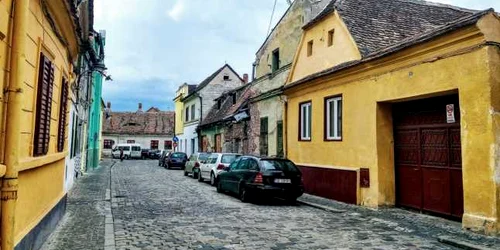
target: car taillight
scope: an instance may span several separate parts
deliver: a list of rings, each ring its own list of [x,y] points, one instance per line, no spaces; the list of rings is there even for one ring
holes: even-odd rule
[[[261,173],[259,173],[261,172],[257,173],[256,177],[255,175],[254,183],[263,183],[263,177]]]
[[[200,165],[197,161],[194,165],[194,167],[199,167]]]
[[[217,167],[217,170],[222,170],[226,167],[222,164],[219,164]]]

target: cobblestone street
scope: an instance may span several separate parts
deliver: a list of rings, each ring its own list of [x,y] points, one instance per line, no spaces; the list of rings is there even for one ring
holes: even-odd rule
[[[458,223],[437,219],[438,223],[442,221],[450,227],[446,230],[440,231],[425,224],[425,220],[437,221],[430,217],[397,210],[399,216],[387,216],[390,212],[379,216],[371,210],[362,208],[327,211],[300,204],[291,205],[276,201],[271,201],[260,204],[241,203],[237,198],[224,194],[220,194],[207,183],[200,183],[196,180],[184,176],[181,170],[167,170],[157,166],[157,161],[126,161],[116,163],[112,168],[105,166],[101,168],[91,177],[92,181],[78,182],[76,188],[69,194],[68,212],[56,231],[45,244],[44,249],[236,249],[456,249],[451,246],[438,241],[437,236],[455,231],[462,234]],[[84,186],[100,187],[98,191],[88,190],[89,195],[100,199],[81,201]],[[111,203],[106,198],[106,190],[111,172]],[[482,240],[486,239],[485,246],[498,243],[498,239],[477,236]],[[112,219],[106,215],[106,202],[111,205]],[[462,233],[464,238],[474,239],[473,233]],[[412,222],[411,215],[415,219],[424,219],[424,224]],[[78,220],[80,227],[69,232]]]

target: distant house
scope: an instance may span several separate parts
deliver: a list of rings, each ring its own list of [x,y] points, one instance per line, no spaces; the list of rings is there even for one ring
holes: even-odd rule
[[[147,149],[172,150],[173,146],[172,139],[174,135],[174,112],[170,111],[160,111],[157,107],[152,107],[146,111],[142,111],[142,104],[139,103],[137,112],[108,112],[108,118],[104,121],[103,128],[103,155],[109,156],[114,145],[128,143],[136,143]],[[107,107],[111,111],[111,103],[108,102]]]
[[[180,90],[187,89],[187,93],[182,94],[182,98],[173,100],[180,100],[182,103],[182,112],[176,112],[176,120],[183,120],[183,131],[177,135],[179,139],[177,150],[187,153],[189,155],[200,150],[207,151],[219,151],[222,146],[222,138],[218,137],[215,143],[208,145],[208,138],[199,138],[198,127],[207,115],[214,104],[215,99],[222,93],[238,87],[242,86],[245,81],[238,75],[230,65],[225,64],[205,79],[192,90],[188,84],[186,88],[180,88]],[[176,108],[178,107],[176,103]]]

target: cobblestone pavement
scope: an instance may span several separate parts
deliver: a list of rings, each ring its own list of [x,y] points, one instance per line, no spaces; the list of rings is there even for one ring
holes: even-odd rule
[[[101,167],[80,178],[76,179],[74,186],[68,195],[67,206],[66,213],[59,223],[58,227],[49,237],[41,249],[44,250],[71,250],[104,249],[105,233],[105,213],[106,203],[110,203],[106,199],[106,192],[109,188],[110,178],[110,166],[114,163],[111,161],[104,161]]]
[[[112,168],[110,160],[94,173],[78,180],[68,197],[68,211],[55,232],[44,245],[43,250],[88,249],[122,250],[145,249],[409,249],[455,249],[455,247],[438,242],[437,236],[449,236],[491,247],[500,242],[498,238],[480,236],[460,229],[460,224],[437,218],[413,213],[398,209],[373,210],[357,206],[352,206],[308,195],[304,195],[301,199],[306,202],[312,202],[334,209],[329,211],[298,204],[292,205],[275,200],[257,204],[242,203],[233,196],[217,193],[215,189],[209,185],[184,176],[181,170],[167,170],[157,166],[157,161],[131,161],[117,162]]]
[[[416,234],[410,229],[399,226],[398,222],[362,216],[358,213],[333,213],[302,205],[289,205],[274,201],[258,204],[241,203],[236,197],[217,193],[215,189],[209,185],[184,176],[181,170],[168,170],[158,167],[155,161],[126,161],[112,168],[112,197],[112,205],[115,229],[116,249],[334,249],[454,249],[439,242],[434,237]]]

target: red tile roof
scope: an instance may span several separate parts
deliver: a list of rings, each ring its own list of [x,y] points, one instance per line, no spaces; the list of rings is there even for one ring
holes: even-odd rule
[[[139,111],[135,112],[110,112],[110,117],[104,120],[103,127],[103,133],[114,134],[125,134],[148,135],[157,135],[174,136],[174,121],[175,113],[172,111],[161,111],[157,108],[151,108],[146,112]]]

